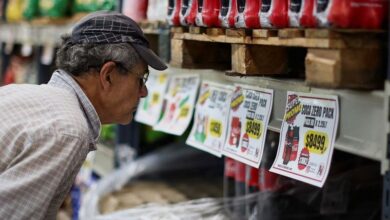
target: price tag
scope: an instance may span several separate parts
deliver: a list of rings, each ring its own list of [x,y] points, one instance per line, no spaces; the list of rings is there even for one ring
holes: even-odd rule
[[[284,118],[281,129],[279,146],[277,155],[270,171],[286,176],[317,186],[322,187],[327,177],[333,152],[336,132],[338,123],[338,101],[337,96],[319,95],[292,92],[288,92]]]
[[[199,97],[197,102],[194,120],[194,124],[186,143],[189,145],[205,151],[219,157],[223,154],[221,154],[222,147],[226,138],[226,130],[228,122],[228,112],[229,114],[231,96],[233,91],[233,87],[215,83],[214,82],[204,81],[201,86]]]
[[[153,126],[157,123],[162,111],[163,107],[163,97],[169,82],[169,74],[166,72],[159,72],[152,69],[151,68],[148,80],[146,83],[146,87],[148,88],[148,96],[141,99],[136,112],[135,119],[138,122]]]
[[[222,150],[223,154],[229,157],[256,168],[258,168],[260,164],[263,152],[265,140],[265,136],[271,112],[273,99],[273,92],[272,90],[246,85],[236,84],[230,103],[230,110],[227,136],[226,141]]]
[[[190,123],[193,113],[193,111],[200,81],[199,75],[195,74],[181,74],[172,76],[169,83],[168,92],[164,96],[164,106],[162,112],[163,113],[161,118],[153,128],[157,130],[176,135],[182,135],[185,131]]]

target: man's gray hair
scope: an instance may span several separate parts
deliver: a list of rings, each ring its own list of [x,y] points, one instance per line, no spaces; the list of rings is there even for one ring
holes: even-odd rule
[[[135,65],[142,61],[141,58],[132,46],[128,43],[100,44],[72,44],[69,35],[62,35],[62,43],[56,54],[56,67],[62,69],[75,76],[79,76],[90,71],[92,69],[99,70],[105,62],[112,61],[118,64],[122,67],[120,72],[124,73],[133,69]]]

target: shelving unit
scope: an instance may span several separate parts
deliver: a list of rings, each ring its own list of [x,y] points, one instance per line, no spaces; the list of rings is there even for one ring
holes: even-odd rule
[[[301,79],[276,78],[249,76],[232,76],[223,71],[199,69],[190,69],[170,67],[171,73],[199,73],[203,79],[228,83],[244,83],[274,90],[274,99],[272,113],[268,129],[279,132],[283,118],[287,91],[305,92],[309,93],[338,95],[339,99],[340,118],[335,148],[353,154],[381,162],[381,172],[384,176],[384,195],[382,219],[390,219],[390,204],[386,199],[390,191],[389,156],[388,148],[389,143],[388,137],[390,132],[390,80],[390,71],[386,82],[384,90],[363,91],[342,89],[327,89],[315,87],[308,85]],[[340,39],[320,38],[308,40],[302,36],[302,31],[294,39],[279,37],[287,33],[267,31],[251,33],[259,37],[254,39],[243,33],[239,32],[235,37],[233,33],[215,34],[222,33],[218,30],[211,31],[207,34],[179,33],[180,31],[170,34],[170,30],[164,26],[156,27],[143,27],[148,38],[155,40],[154,49],[168,62],[170,55],[169,44],[171,36],[173,40],[186,40],[230,44],[247,44],[275,46],[280,45],[296,47],[307,46],[321,48],[334,48],[339,49],[351,45]],[[70,32],[71,25],[42,25],[20,24],[0,24],[0,40],[7,48],[7,44],[22,44],[44,46],[56,46],[60,41],[60,36],[64,33]],[[380,48],[376,41],[370,42],[365,41],[360,42],[358,38],[354,45],[373,48]],[[97,168],[102,175],[108,171]],[[110,157],[112,152],[104,151]],[[125,140],[126,143],[133,140]],[[308,33],[303,31],[303,35]]]

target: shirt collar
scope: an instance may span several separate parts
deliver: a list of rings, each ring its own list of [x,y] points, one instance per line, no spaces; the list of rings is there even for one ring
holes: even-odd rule
[[[61,88],[71,92],[75,93],[79,101],[83,111],[86,117],[88,124],[90,128],[90,137],[95,144],[99,137],[101,127],[101,123],[97,113],[94,107],[84,92],[78,84],[66,71],[59,69],[54,72],[48,84],[49,85]]]

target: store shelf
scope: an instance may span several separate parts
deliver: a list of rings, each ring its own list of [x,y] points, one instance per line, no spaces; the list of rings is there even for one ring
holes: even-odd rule
[[[28,23],[12,24],[6,24],[2,23],[4,24],[0,24],[0,41],[7,43],[16,43],[34,45],[45,45],[49,44],[54,45],[60,43],[61,39],[60,36],[65,33],[70,33],[71,29],[71,24],[65,25],[32,25]]]
[[[354,30],[349,32],[337,30],[336,31],[324,30],[331,33],[323,35],[324,29],[309,29],[305,30],[299,29],[282,29],[278,30],[260,29],[256,30],[230,29],[213,28],[219,30],[214,32],[212,28],[205,30],[207,32],[195,34],[186,32],[182,30],[178,31],[174,29],[171,31],[173,32],[172,39],[187,40],[222,43],[241,44],[267,45],[272,46],[306,47],[309,48],[330,48],[334,49],[349,48],[378,48],[382,47],[382,43],[379,39],[384,35],[385,31]],[[320,34],[315,33],[320,32]]]
[[[387,118],[387,112],[386,104],[388,97],[385,91],[372,91],[368,92],[362,91],[322,89],[308,86],[302,81],[295,79],[278,79],[263,77],[237,77],[227,76],[224,72],[212,70],[197,70],[189,69],[171,68],[171,73],[199,73],[203,80],[209,80],[227,84],[241,83],[259,86],[265,88],[269,88],[274,90],[274,98],[272,114],[269,125],[269,129],[279,133],[284,113],[287,91],[292,91],[329,95],[337,95],[339,99],[339,121],[338,134],[336,139],[335,148],[349,153],[368,158],[381,162],[382,166],[382,174],[388,169],[388,160],[386,157],[386,145],[387,123],[385,119]]]

